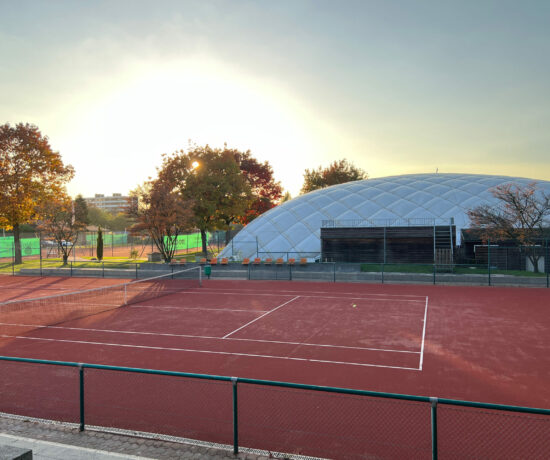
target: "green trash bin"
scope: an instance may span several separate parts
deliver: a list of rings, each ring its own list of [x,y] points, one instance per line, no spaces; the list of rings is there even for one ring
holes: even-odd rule
[[[210,279],[211,273],[211,265],[209,264],[204,266],[204,275],[208,277],[208,279]]]

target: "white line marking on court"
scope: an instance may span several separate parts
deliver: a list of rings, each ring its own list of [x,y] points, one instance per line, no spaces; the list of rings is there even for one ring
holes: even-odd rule
[[[231,335],[235,333],[258,320],[275,311],[279,309],[293,301],[299,298],[300,298],[300,296],[296,296],[288,301],[268,311],[262,315],[247,323],[222,337],[224,339],[228,338]]]
[[[425,342],[426,325],[427,321],[428,301],[428,296],[426,296],[425,303],[425,309],[423,322],[424,322],[423,326],[422,339],[421,346],[420,359],[419,366],[419,370],[422,371],[423,363],[424,346]]]
[[[266,358],[288,360],[292,361],[313,362],[333,364],[386,368],[418,371],[418,368],[414,368],[398,366],[380,365],[375,364],[325,360],[293,357],[270,355],[254,354],[231,352],[215,351],[192,349],[160,347],[140,345],[135,345],[111,343],[57,339],[20,336],[13,336],[1,334],[0,337],[33,340],[38,340],[54,342],[74,343],[90,345],[97,345],[129,348],[148,349],[166,351],[177,351],[213,354]]]
[[[186,307],[166,306],[144,305],[128,305],[127,308],[145,308],[160,309],[183,310],[192,310],[226,312],[236,312],[261,313],[266,311],[264,310],[239,309],[212,308],[202,307]]]
[[[191,288],[194,289],[199,289],[203,291],[207,291],[218,292],[228,294],[227,292],[220,292],[230,290],[237,291],[239,292],[230,292],[229,294],[238,294],[243,291],[258,292],[258,289],[227,288],[227,287],[218,289],[210,287],[203,287],[201,288]],[[415,294],[399,294],[377,293],[365,293],[365,295],[379,296],[398,297],[415,297],[424,300],[424,296]],[[334,291],[316,291],[306,290],[302,291],[290,290],[279,290],[278,292],[282,293],[303,294],[310,292],[317,294],[334,294]],[[342,292],[337,294],[352,295],[357,295],[360,293],[354,292]],[[285,295],[283,294],[270,294],[273,295]]]
[[[256,339],[238,338],[231,337],[226,339],[215,336],[202,336],[182,334],[161,333],[151,332],[129,331],[88,328],[84,328],[60,326],[45,326],[28,324],[8,323],[0,323],[0,325],[4,325],[20,327],[34,327],[44,329],[60,329],[84,331],[98,332],[122,334],[146,335],[171,337],[190,338],[216,340],[244,341],[248,342],[269,343],[289,345],[344,349],[349,349],[367,351],[375,351],[397,353],[420,354],[419,351],[389,349],[385,349],[368,347],[360,347],[325,344],[319,344],[303,342],[294,342]]]
[[[349,300],[362,300],[385,301],[415,302],[424,303],[424,296],[421,300],[413,299],[409,299],[381,298],[359,297],[328,296],[324,295],[318,295],[302,294],[297,297],[311,298],[315,298]],[[250,293],[228,292],[223,292],[215,291],[216,294],[247,296],[274,296],[279,297],[283,296],[287,297],[292,294],[263,293]],[[184,295],[191,294],[198,294],[211,295],[215,292],[209,292],[201,290],[197,291],[186,290]],[[377,295],[375,294],[366,294],[369,295]]]

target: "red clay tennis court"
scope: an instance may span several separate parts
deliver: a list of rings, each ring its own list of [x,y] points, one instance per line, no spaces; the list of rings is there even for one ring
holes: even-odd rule
[[[546,289],[504,288],[264,281],[203,281],[203,287],[192,287],[97,314],[38,328],[31,315],[19,322],[1,321],[0,355],[240,377],[543,408],[550,408],[550,356],[548,350],[550,331],[550,295]],[[238,397],[244,402],[240,415],[243,446],[338,458],[420,458],[430,453],[429,410],[415,403],[305,394],[294,390],[257,388],[251,385]],[[93,372],[87,380],[88,423],[205,440],[231,444],[230,387],[217,382],[189,381],[151,376]],[[67,421],[78,419],[77,389],[74,370],[16,363],[1,363],[11,377],[0,382],[3,394],[11,396],[2,402],[2,412]],[[116,284],[121,280],[1,277],[0,301],[46,296]],[[442,438],[440,443],[459,453],[458,444],[466,438],[470,444],[477,434],[470,419],[484,416],[465,410],[440,415],[443,425],[452,416],[461,418],[461,432]],[[500,446],[483,447],[489,457],[501,451],[518,458],[503,439]],[[366,429],[377,443],[368,453],[359,445]],[[549,434],[550,420],[539,418],[537,432]],[[169,280],[166,285],[175,291],[180,280]],[[499,425],[506,433],[508,420]]]

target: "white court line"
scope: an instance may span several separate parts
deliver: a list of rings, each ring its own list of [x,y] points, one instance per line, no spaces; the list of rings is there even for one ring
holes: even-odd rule
[[[346,300],[357,300],[390,301],[415,302],[424,303],[424,296],[422,300],[412,299],[403,299],[385,298],[353,297],[332,296],[320,295],[301,294],[297,297],[312,298],[341,299]],[[264,293],[253,293],[227,292],[215,291],[216,294],[247,296],[274,296],[279,297],[283,296],[287,297],[292,294]],[[188,290],[182,291],[186,294],[199,294],[210,295],[214,293],[213,291],[206,291],[202,290],[194,291]],[[376,295],[374,294],[366,294],[369,295]]]
[[[271,313],[277,310],[295,300],[299,298],[301,296],[297,296],[292,299],[268,311],[262,315],[249,322],[229,333],[224,336],[223,339],[227,338],[231,335],[237,332],[247,326],[262,318]]]
[[[422,335],[421,350],[420,355],[419,370],[422,371],[423,363],[424,346],[425,342],[426,325],[427,321],[428,301],[428,296],[426,296],[425,302],[425,306],[423,330]]]
[[[234,293],[237,294],[243,291],[258,292],[263,290],[253,289],[231,288],[226,287],[222,288],[204,287],[199,288],[190,288],[192,289],[209,290],[213,292],[228,291],[239,291]],[[309,293],[322,294],[324,293],[329,294],[334,294],[334,291],[305,290],[286,290],[277,290],[277,292],[285,293],[302,294]],[[377,293],[365,293],[365,295],[381,296],[400,297],[415,297],[419,298],[423,300],[425,296],[414,294],[399,294]],[[360,293],[354,292],[338,292],[338,294],[353,295],[357,295]],[[268,288],[265,290],[269,292]]]
[[[60,339],[54,339],[20,336],[14,336],[1,334],[0,337],[24,339],[29,340],[38,340],[54,342],[74,343],[92,345],[145,349],[168,351],[177,351],[201,353],[251,357],[278,359],[294,361],[313,362],[346,365],[399,369],[419,371],[419,368],[414,368],[398,366],[381,365],[366,363],[361,363],[338,361],[325,360],[293,357],[270,355],[252,354],[232,352],[214,351],[180,348],[158,347],[152,346],[123,344],[99,342],[83,341]]]
[[[144,305],[128,305],[127,308],[143,308],[160,309],[183,310],[193,310],[227,312],[243,312],[256,313],[265,312],[265,310],[238,309],[213,308],[201,307],[186,307],[166,306]]]
[[[254,289],[225,288],[219,288],[221,289],[201,287],[202,288],[190,288],[187,292],[191,290],[198,290],[219,293],[217,292],[228,294],[239,294],[245,291],[255,293],[262,292],[262,290]],[[287,295],[298,294],[303,295],[307,293],[322,294],[330,294],[334,295],[334,291],[329,291],[307,290],[302,291],[290,290],[278,290],[281,294],[274,293],[267,290],[267,295]],[[415,297],[423,300],[425,296],[413,294],[399,294],[377,293],[365,293],[363,295],[395,297]],[[360,295],[360,293],[354,292],[339,292],[340,295]],[[236,292],[224,292],[226,291],[238,291]],[[282,294],[287,293],[289,294]]]
[[[202,336],[182,334],[161,333],[153,332],[127,331],[90,328],[84,328],[60,326],[45,326],[28,324],[10,323],[0,323],[0,325],[4,325],[22,327],[34,327],[44,329],[59,329],[98,332],[122,334],[145,335],[188,338],[192,338],[214,340],[226,340],[266,343],[270,343],[286,345],[292,345],[316,347],[331,348],[345,349],[399,353],[420,354],[419,351],[388,349],[365,347],[346,346],[326,344],[320,344],[301,342],[294,342],[256,339],[238,338],[232,338],[223,339],[222,337],[210,336]]]

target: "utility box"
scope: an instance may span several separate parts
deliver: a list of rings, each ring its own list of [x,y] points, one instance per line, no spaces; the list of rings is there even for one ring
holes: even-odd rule
[[[162,257],[161,253],[158,252],[148,253],[148,262],[158,262],[162,261]]]

